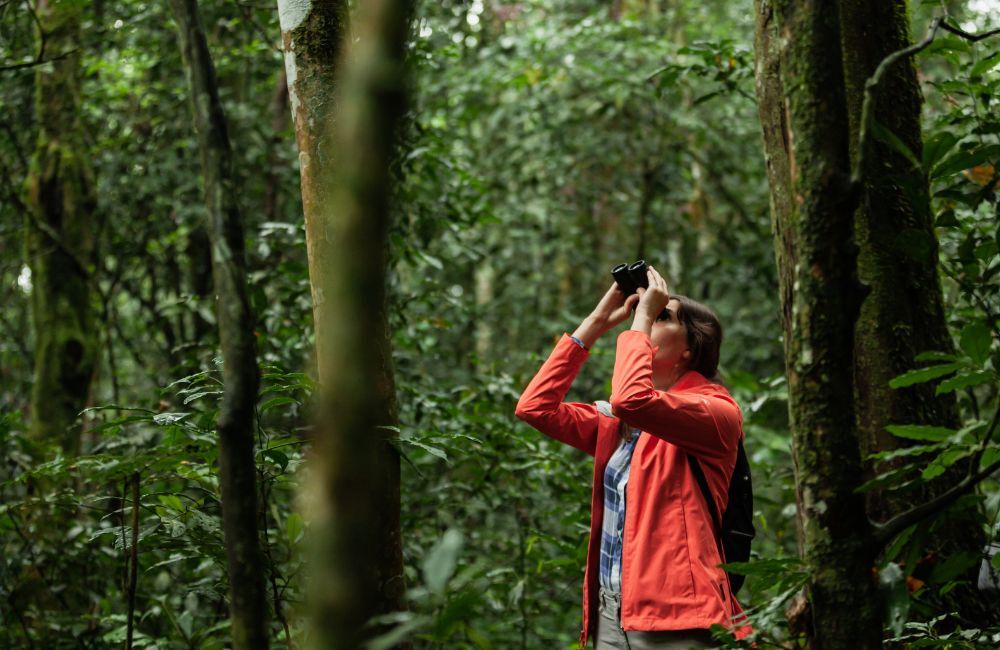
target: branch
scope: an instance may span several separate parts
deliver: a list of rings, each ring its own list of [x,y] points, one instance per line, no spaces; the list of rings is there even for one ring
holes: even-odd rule
[[[858,154],[851,176],[852,185],[859,185],[862,181],[863,165],[869,137],[869,132],[873,116],[874,91],[888,69],[899,60],[914,54],[928,47],[935,39],[939,28],[949,32],[969,41],[975,42],[1000,33],[1000,28],[991,30],[980,34],[972,34],[945,22],[945,17],[940,16],[933,19],[930,25],[927,36],[921,42],[891,53],[884,58],[877,67],[874,74],[866,81],[862,109],[861,123],[859,131]]]
[[[19,70],[43,65],[63,59],[69,56],[78,50],[80,48],[75,48],[52,58],[44,60],[37,59],[32,61],[16,64],[4,66],[0,66],[0,72],[16,71]]]
[[[968,475],[959,483],[936,497],[918,506],[899,514],[885,522],[874,526],[874,539],[879,548],[883,547],[906,528],[939,513],[965,494],[972,491],[977,485],[1000,469],[1000,459],[984,469],[976,471],[984,453],[1000,421],[1000,408],[995,413],[984,438],[970,464]]]
[[[972,42],[976,42],[995,35],[1000,34],[1000,27],[980,34],[973,34],[951,25],[945,22],[941,22],[941,28],[965,39]]]

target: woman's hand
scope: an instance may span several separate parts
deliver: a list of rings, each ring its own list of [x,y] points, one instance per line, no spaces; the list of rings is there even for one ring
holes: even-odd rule
[[[639,296],[635,293],[626,298],[623,292],[618,288],[617,283],[613,283],[592,312],[577,329],[573,335],[582,341],[588,350],[598,338],[609,330],[624,322],[628,317],[634,305],[638,304]]]
[[[616,283],[612,284],[590,316],[595,322],[602,323],[605,331],[612,329],[625,321],[629,316],[633,307],[639,300],[639,295],[635,294],[626,297]]]
[[[647,269],[648,288],[638,288],[639,300],[632,329],[650,333],[652,324],[667,305],[670,299],[667,281],[650,265]]]

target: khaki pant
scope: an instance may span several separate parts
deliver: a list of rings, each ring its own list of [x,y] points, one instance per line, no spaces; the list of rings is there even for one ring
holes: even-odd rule
[[[706,629],[693,629],[670,631],[623,631],[620,626],[620,594],[608,592],[601,588],[599,595],[599,612],[594,650],[686,650],[690,648],[715,648],[715,642],[710,632]]]

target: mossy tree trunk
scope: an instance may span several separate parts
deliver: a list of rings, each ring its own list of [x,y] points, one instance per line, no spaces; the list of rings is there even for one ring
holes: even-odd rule
[[[372,616],[402,608],[404,587],[399,522],[399,457],[394,445],[397,411],[386,312],[387,241],[390,209],[390,166],[396,146],[396,135],[406,104],[404,56],[412,4],[404,1],[374,0],[360,4],[354,45],[340,53],[347,4],[278,1],[292,110],[299,144],[319,375],[319,414],[311,485],[313,545],[310,592],[315,648],[355,648],[377,628],[363,628]]]
[[[90,160],[82,139],[81,107],[80,28],[83,9],[78,3],[38,1],[37,10],[39,25],[45,34],[46,55],[53,62],[36,68],[36,106],[39,134],[26,183],[27,203],[25,251],[32,281],[31,305],[34,341],[34,382],[32,387],[30,433],[39,440],[58,441],[67,455],[79,452],[81,429],[76,423],[77,415],[88,403],[99,347],[90,275],[95,257],[94,224],[97,203]]]
[[[770,185],[776,259],[778,263],[802,555],[809,573],[808,594],[811,607],[810,648],[875,648],[881,646],[881,621],[872,570],[875,550],[862,496],[853,492],[860,481],[862,466],[854,413],[853,376],[853,329],[863,295],[856,276],[856,247],[853,241],[854,194],[850,184],[849,126],[840,55],[839,20],[827,2],[785,0],[756,0],[756,71],[759,105]]]
[[[947,327],[937,263],[938,245],[933,223],[928,180],[923,170],[912,165],[904,155],[879,140],[871,141],[865,157],[863,197],[854,218],[859,248],[859,278],[872,289],[862,306],[855,333],[855,369],[857,418],[864,453],[888,450],[907,444],[884,430],[888,424],[921,424],[958,428],[960,424],[954,392],[936,397],[934,381],[894,390],[888,386],[891,378],[920,366],[913,358],[926,349],[951,353],[955,350]],[[862,0],[843,0],[840,7],[845,81],[850,120],[852,159],[856,159],[865,84],[885,57],[912,44],[905,0],[866,2]],[[874,122],[896,135],[919,160],[922,151],[921,120],[922,96],[912,58],[903,59],[887,70],[873,96]],[[886,519],[947,489],[965,476],[967,468],[959,462],[950,474],[895,497],[875,492],[868,497],[868,514],[877,521]],[[959,549],[977,553],[985,541],[977,521],[955,521],[930,542],[948,553]],[[969,619],[979,619],[984,612],[972,610]],[[973,593],[966,606],[983,600]],[[870,476],[877,468],[869,467]]]
[[[217,317],[223,362],[224,393],[217,422],[224,534],[230,590],[230,612],[233,646],[238,649],[262,650],[269,647],[267,606],[265,596],[264,565],[259,543],[256,474],[254,454],[255,408],[259,383],[253,316],[247,292],[244,232],[237,199],[237,187],[225,116],[219,98],[215,73],[202,25],[196,0],[171,0],[191,96],[195,128],[198,135],[207,208],[209,238],[211,243],[212,276],[217,298]]]

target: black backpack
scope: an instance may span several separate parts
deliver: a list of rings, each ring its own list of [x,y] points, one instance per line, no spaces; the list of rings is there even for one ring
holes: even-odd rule
[[[715,531],[717,544],[721,538],[721,549],[725,562],[747,562],[750,558],[751,542],[756,533],[753,523],[753,498],[750,468],[741,437],[739,444],[736,462],[729,484],[727,508],[720,519],[715,502],[711,496],[705,476],[696,458],[688,453],[691,469],[707,502]],[[737,594],[745,579],[745,575],[727,572],[733,594]]]

